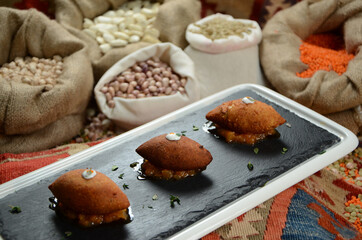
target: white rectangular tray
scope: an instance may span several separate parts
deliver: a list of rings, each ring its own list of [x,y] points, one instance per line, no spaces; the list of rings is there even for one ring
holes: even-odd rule
[[[17,191],[35,184],[41,180],[49,177],[59,175],[60,172],[71,168],[76,164],[88,161],[92,156],[105,152],[122,143],[126,144],[128,140],[136,138],[152,130],[162,126],[188,114],[196,112],[200,109],[226,97],[245,89],[253,91],[264,98],[291,112],[313,124],[337,136],[341,141],[328,148],[324,154],[317,154],[309,159],[274,178],[268,181],[265,186],[256,188],[253,190],[216,210],[168,238],[173,240],[190,239],[198,239],[242,214],[302,180],[342,157],[356,148],[358,144],[358,139],[352,132],[338,124],[315,112],[265,87],[252,84],[242,84],[223,91],[206,98],[132,130],[78,153],[20,177],[0,185],[0,200]]]

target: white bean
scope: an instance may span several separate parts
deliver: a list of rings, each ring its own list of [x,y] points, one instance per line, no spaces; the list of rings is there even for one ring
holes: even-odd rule
[[[123,17],[115,17],[112,19],[112,23],[117,25],[125,21],[125,18]]]
[[[128,42],[122,39],[115,39],[117,40],[113,40],[109,42],[112,47],[122,47],[127,45],[128,43]]]
[[[140,41],[140,37],[136,35],[132,35],[129,40],[131,43],[135,43]]]
[[[107,11],[104,15],[103,13],[103,16],[112,18],[117,16],[117,13],[115,12],[116,11],[111,10]]]
[[[138,36],[139,37],[137,41],[139,41],[140,40],[140,36],[141,37],[145,34],[141,31],[133,30],[130,30],[130,34],[136,36]]]
[[[129,35],[123,32],[122,32],[117,31],[112,34],[117,38],[125,40],[128,40],[129,39]]]
[[[129,30],[132,30],[137,31],[142,33],[143,36],[142,30],[143,32],[143,27],[137,24],[130,24],[128,27]]]
[[[114,39],[115,41],[115,38],[112,34],[108,33],[104,33],[103,36],[104,40],[109,43],[111,43]]]
[[[100,37],[96,37],[96,41],[100,44],[104,44],[105,42],[104,38],[99,36]]]
[[[84,18],[83,23],[83,28],[88,28],[94,25],[93,21],[87,18]]]
[[[88,28],[86,29],[84,29],[83,32],[84,32],[93,38],[96,39],[97,35],[96,32]]]
[[[111,50],[111,48],[112,48],[110,44],[106,43],[107,44],[102,44],[101,43],[100,48],[102,52],[103,54],[104,52],[104,54]]]
[[[99,16],[97,17],[93,20],[97,23],[108,23],[106,24],[112,23],[112,18],[110,17],[103,16]]]
[[[145,15],[147,18],[151,18],[156,15],[156,11],[153,10],[148,8],[142,8],[141,11],[141,13]]]

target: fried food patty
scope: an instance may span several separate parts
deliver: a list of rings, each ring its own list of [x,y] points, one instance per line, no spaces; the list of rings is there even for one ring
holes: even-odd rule
[[[118,185],[105,175],[99,172],[91,179],[85,179],[81,174],[88,169],[76,169],[68,172],[62,175],[48,187],[58,201],[57,209],[62,213],[69,218],[78,220],[81,225],[86,226],[90,226],[112,221],[117,220],[123,217],[123,213],[130,205],[128,198],[121,190]]]
[[[252,99],[252,103],[246,103],[241,99],[238,99],[225,102],[206,114],[206,119],[213,122],[217,128],[217,133],[225,138],[227,142],[235,142],[244,143],[252,145],[265,138],[276,133],[275,128],[285,123],[286,121],[273,107],[265,103]]]
[[[167,133],[153,138],[139,146],[135,151],[146,160],[142,166],[145,175],[152,172],[149,176],[157,174],[156,178],[171,179],[168,177],[161,177],[167,175],[172,175],[176,176],[175,180],[181,176],[191,176],[205,169],[208,164],[212,161],[212,157],[209,151],[197,142],[185,136],[181,136],[180,140],[168,140],[166,137]],[[165,174],[161,174],[163,170]],[[166,175],[166,170],[168,171]]]

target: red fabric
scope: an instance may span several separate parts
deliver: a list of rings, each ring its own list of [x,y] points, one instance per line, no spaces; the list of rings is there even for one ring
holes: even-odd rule
[[[48,165],[62,158],[68,157],[69,155],[70,154],[62,153],[64,154],[54,156],[35,158],[35,159],[23,161],[7,162],[0,164],[0,184],[6,182],[23,175]]]
[[[275,199],[271,208],[267,223],[268,228],[266,229],[264,237],[265,240],[272,239],[276,236],[282,236],[282,232],[285,225],[286,220],[291,197],[294,195],[297,190],[297,189],[294,185],[286,190],[275,196]]]

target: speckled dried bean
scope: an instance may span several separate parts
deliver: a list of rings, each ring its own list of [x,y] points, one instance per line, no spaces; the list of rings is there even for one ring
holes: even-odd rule
[[[145,61],[139,62],[128,68],[121,73],[104,86],[101,90],[102,93],[106,94],[106,99],[109,103],[109,95],[113,97],[133,98],[141,98],[157,96],[165,96],[175,94],[179,92],[184,95],[185,91],[184,86],[188,80],[186,78],[182,78],[172,71],[172,69],[166,63],[162,62],[157,58],[152,58]],[[107,105],[113,107],[113,103]]]
[[[53,59],[47,58],[27,57],[23,58],[17,57],[12,62],[3,64],[0,70],[0,78],[9,79],[15,82],[23,83],[35,86],[40,85],[50,85],[43,88],[47,91],[51,90],[57,82],[57,78],[61,75],[63,68],[63,61],[62,57],[58,56],[54,56]]]

